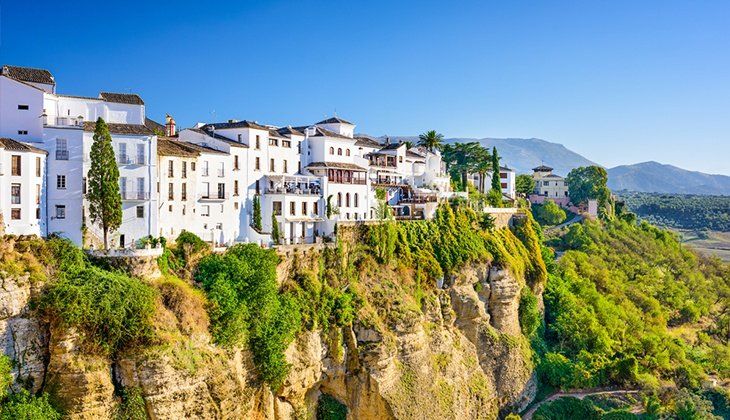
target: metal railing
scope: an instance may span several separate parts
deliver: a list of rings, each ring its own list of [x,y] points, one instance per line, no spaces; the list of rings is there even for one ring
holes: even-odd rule
[[[120,155],[117,159],[118,164],[127,165],[144,165],[146,164],[146,160],[144,156],[138,156],[134,157],[127,155]]]
[[[125,200],[137,201],[142,200],[148,200],[150,196],[150,192],[144,191],[122,190],[120,193],[122,199]]]
[[[228,192],[218,192],[216,193],[205,193],[199,194],[198,199],[201,200],[224,200],[229,198],[229,196]]]
[[[84,122],[84,118],[72,117],[61,117],[45,116],[43,120],[43,124],[47,126],[54,126],[77,127],[82,127]]]

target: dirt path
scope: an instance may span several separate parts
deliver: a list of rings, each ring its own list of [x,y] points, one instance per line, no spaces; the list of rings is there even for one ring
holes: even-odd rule
[[[567,392],[558,392],[553,394],[532,406],[529,410],[522,414],[522,420],[530,420],[538,408],[545,403],[553,401],[562,397],[574,397],[582,400],[583,399],[588,396],[599,395],[622,395],[639,393],[639,390],[620,390],[598,389],[591,390],[578,390]]]

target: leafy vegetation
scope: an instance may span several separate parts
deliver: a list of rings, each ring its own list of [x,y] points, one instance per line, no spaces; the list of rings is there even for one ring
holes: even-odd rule
[[[345,420],[347,417],[347,407],[332,396],[325,394],[321,394],[318,400],[316,415],[316,420]]]
[[[703,230],[705,229],[730,232],[730,196],[715,196],[672,194],[622,192],[617,193],[628,209],[642,219],[654,224],[661,226],[680,229]]]
[[[533,210],[535,218],[537,221],[544,225],[556,225],[562,223],[566,218],[566,212],[552,200],[547,200],[542,204],[537,204],[533,206]]]
[[[47,394],[43,394],[39,397],[32,395],[24,389],[14,392],[9,388],[13,382],[11,372],[12,366],[9,358],[4,354],[0,356],[0,420],[53,420],[60,419],[61,415],[50,403]]]
[[[521,175],[517,175],[515,183],[516,192],[522,194],[526,196],[533,194],[536,186],[536,183],[534,179],[531,175],[523,174],[519,174]]]
[[[122,198],[120,194],[119,177],[119,170],[116,160],[110,132],[105,121],[100,116],[96,122],[90,154],[91,163],[88,173],[88,192],[86,196],[89,202],[89,215],[92,222],[100,225],[102,229],[104,247],[108,249],[108,234],[118,229],[122,222]]]
[[[673,381],[677,386],[697,389],[705,375],[710,374],[723,378],[730,377],[730,350],[727,339],[729,333],[730,268],[718,260],[699,257],[682,247],[674,235],[645,223],[637,225],[620,220],[572,225],[565,236],[549,243],[566,252],[551,272],[544,296],[546,327],[544,333],[545,343],[537,348],[542,357],[538,369],[544,382],[560,388],[585,388],[611,384],[632,385],[656,388],[660,381]]]
[[[607,186],[608,176],[607,172],[604,167],[596,166],[589,166],[585,167],[579,167],[571,170],[566,179],[568,186],[570,199],[573,203],[580,204],[584,203],[591,199],[597,200],[599,209],[603,215],[612,213],[609,203],[611,196],[610,191]]]

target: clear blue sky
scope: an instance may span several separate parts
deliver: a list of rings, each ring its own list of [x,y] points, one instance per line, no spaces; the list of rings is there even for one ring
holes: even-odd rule
[[[706,172],[730,174],[730,1],[677,2],[673,1],[477,2],[383,1],[339,2],[283,1],[261,2],[172,1],[158,2],[5,0],[1,2],[0,62],[48,68],[54,73],[61,93],[95,95],[101,90],[138,92],[145,98],[149,115],[159,120],[171,112],[182,126],[214,119],[250,119],[272,124],[307,124],[334,112],[357,123],[359,131],[377,135],[412,135],[434,128],[448,137],[537,137],[560,143],[606,166],[652,160]]]

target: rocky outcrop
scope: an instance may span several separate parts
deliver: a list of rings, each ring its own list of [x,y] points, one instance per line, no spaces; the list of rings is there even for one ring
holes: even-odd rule
[[[16,388],[22,385],[35,392],[41,388],[45,375],[45,365],[47,357],[47,334],[45,326],[35,317],[33,317],[29,308],[29,304],[31,297],[35,291],[28,275],[3,277],[0,272],[0,347],[3,351],[14,363],[13,376]]]

